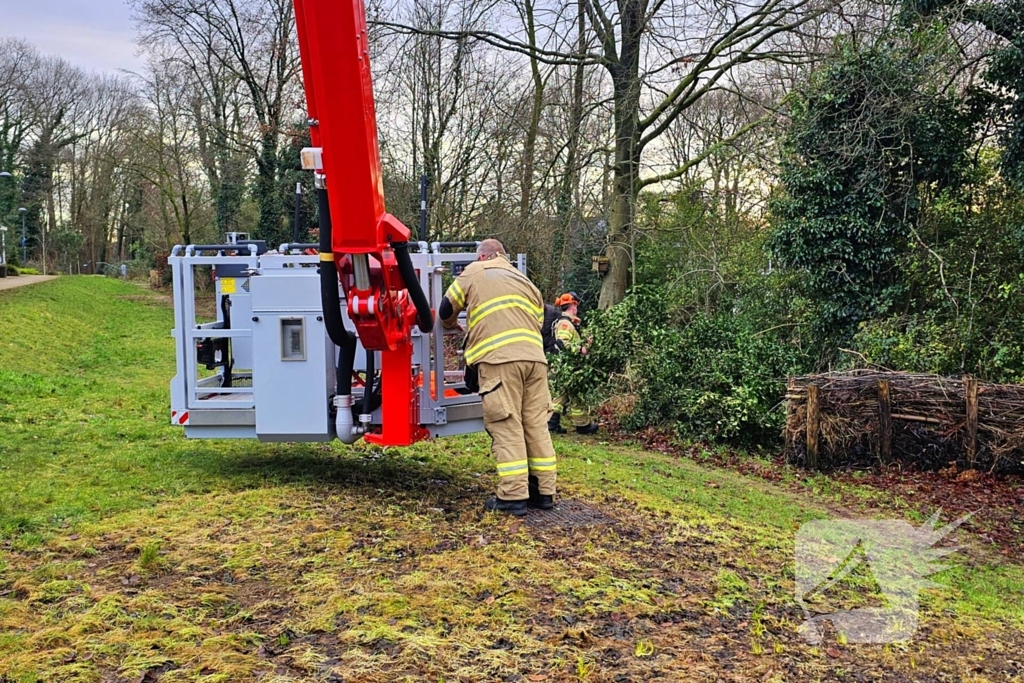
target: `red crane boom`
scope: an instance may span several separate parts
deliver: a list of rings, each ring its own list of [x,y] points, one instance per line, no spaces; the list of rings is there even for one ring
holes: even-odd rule
[[[379,445],[408,445],[429,435],[419,424],[418,394],[412,368],[411,330],[418,323],[423,332],[431,331],[432,315],[408,256],[409,229],[385,210],[365,12],[363,0],[294,0],[296,21],[313,148],[304,151],[304,166],[315,168],[318,189],[326,190],[332,227],[329,253],[320,252],[321,261],[334,261],[358,337],[366,350],[381,351],[382,431],[364,438]]]

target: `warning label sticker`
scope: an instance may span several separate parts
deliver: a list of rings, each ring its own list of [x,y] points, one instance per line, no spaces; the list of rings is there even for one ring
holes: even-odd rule
[[[221,294],[232,294],[237,292],[236,284],[236,278],[220,278],[221,288]]]

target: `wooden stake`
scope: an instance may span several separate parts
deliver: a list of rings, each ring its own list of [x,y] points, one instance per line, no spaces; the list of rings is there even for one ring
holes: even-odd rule
[[[877,387],[878,391],[879,417],[879,456],[882,463],[887,464],[891,461],[892,453],[892,424],[890,394],[890,380],[880,380]]]
[[[787,381],[787,392],[785,397],[786,401],[786,421],[787,433],[789,433],[788,439],[787,448],[792,448],[796,445],[792,442],[794,439],[794,434],[788,432],[793,426],[793,414],[795,411],[795,404],[796,396],[791,396],[795,389],[795,381],[794,377],[790,376]]]
[[[819,395],[819,387],[810,383],[807,387],[806,441],[806,465],[808,469],[818,469],[819,461],[818,457],[820,424]]]
[[[977,453],[978,411],[978,383],[977,378],[966,374],[963,378],[965,392],[966,414],[966,424],[967,430],[966,445],[967,464],[973,469],[976,461]]]

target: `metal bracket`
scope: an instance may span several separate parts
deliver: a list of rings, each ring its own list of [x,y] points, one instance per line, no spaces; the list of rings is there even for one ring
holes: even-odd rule
[[[447,408],[443,407],[434,407],[434,425],[443,425],[447,424]]]

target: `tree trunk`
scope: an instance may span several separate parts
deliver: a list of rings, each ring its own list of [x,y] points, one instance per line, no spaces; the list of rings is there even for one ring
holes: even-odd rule
[[[549,266],[550,282],[546,292],[550,298],[556,296],[561,285],[562,268],[565,257],[565,247],[571,232],[575,213],[573,200],[579,181],[578,161],[581,129],[583,120],[584,66],[580,63],[574,67],[572,96],[569,115],[569,133],[566,148],[566,161],[557,199],[557,208],[558,218],[553,235]],[[577,54],[584,55],[587,49],[584,0],[578,0],[578,35]]]
[[[281,212],[277,194],[276,179],[277,173],[278,151],[277,147],[278,137],[275,129],[268,127],[263,134],[261,142],[261,154],[258,165],[258,173],[256,185],[257,199],[259,207],[259,220],[258,225],[259,237],[275,245],[287,241],[281,230]]]
[[[607,232],[607,245],[605,254],[609,261],[609,270],[603,281],[599,301],[599,309],[606,310],[622,301],[631,282],[633,255],[633,228],[639,181],[640,132],[637,123],[639,107],[639,84],[634,73],[615,78],[614,87],[615,108],[614,113],[615,143],[614,147],[615,157],[612,186],[611,207]]]
[[[47,194],[46,200],[47,216],[48,218],[42,233],[42,274],[47,275],[48,252],[47,251],[47,232],[55,229],[56,225],[56,211],[52,188],[51,192]]]
[[[523,149],[522,183],[519,216],[520,227],[525,229],[532,213],[536,144],[543,105],[544,83],[536,55],[531,55],[530,63],[533,88],[529,121]],[[536,35],[533,3],[527,0],[525,7],[528,43],[532,48],[536,48]]]

